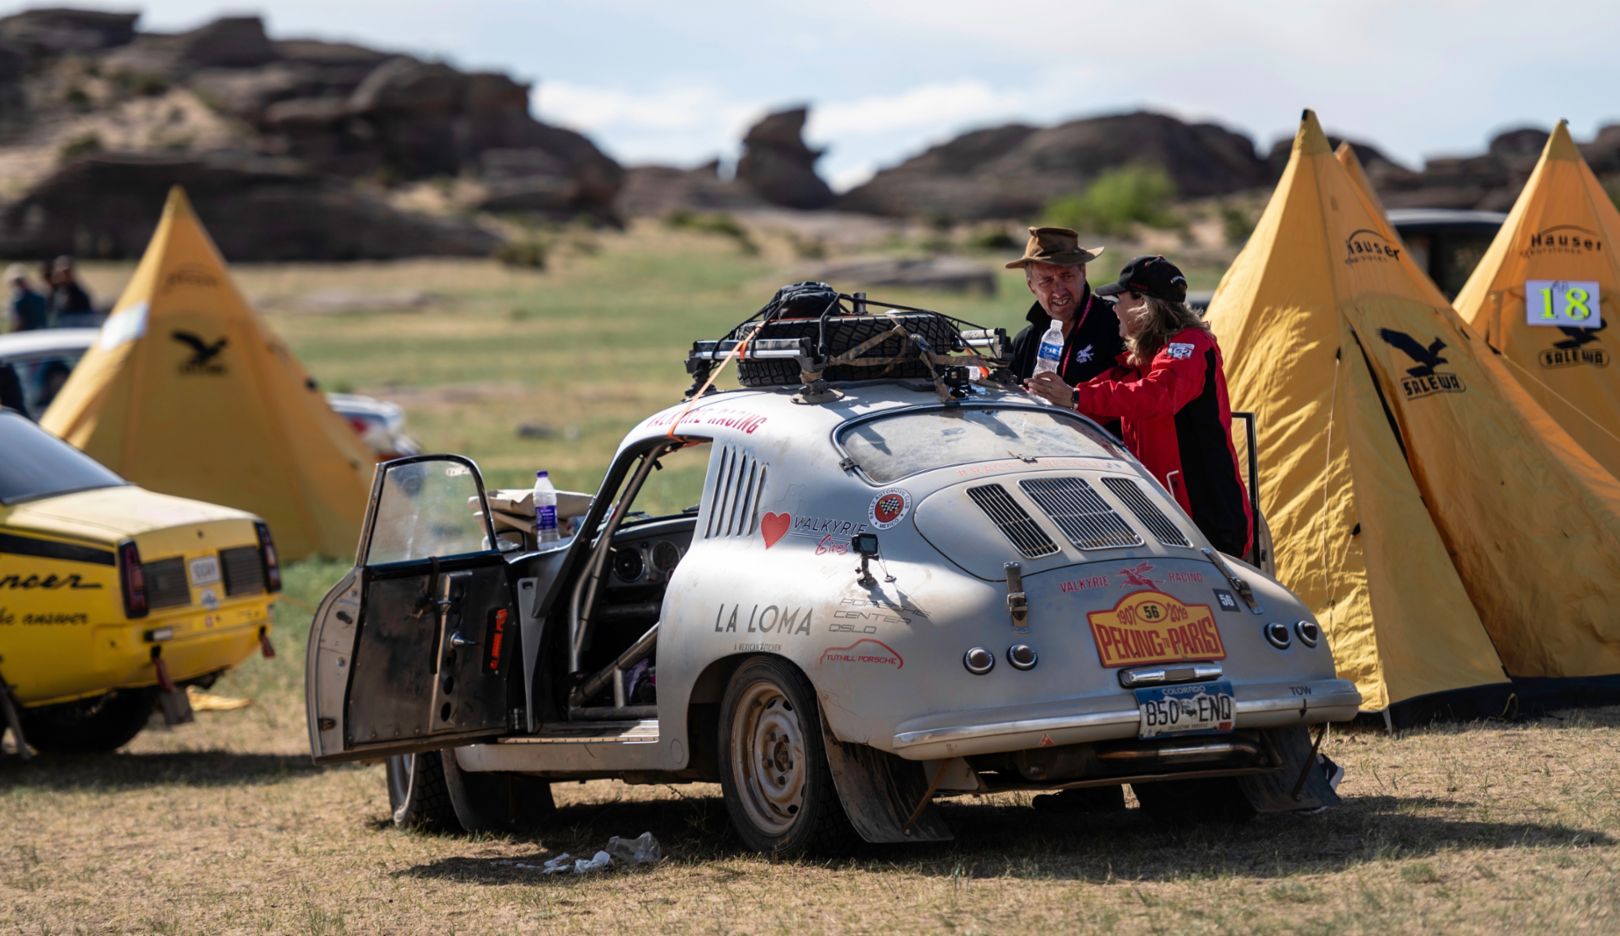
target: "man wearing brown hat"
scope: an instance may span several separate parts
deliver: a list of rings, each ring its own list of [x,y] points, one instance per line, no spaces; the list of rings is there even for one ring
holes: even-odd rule
[[[1062,324],[1064,346],[1057,373],[1071,387],[1082,383],[1111,369],[1124,348],[1111,302],[1093,295],[1086,278],[1086,264],[1102,253],[1102,247],[1084,248],[1079,245],[1079,235],[1074,230],[1058,227],[1031,227],[1023,257],[1006,264],[1007,268],[1024,268],[1027,284],[1036,301],[1026,315],[1029,325],[1014,338],[1013,373],[1022,380],[1032,378],[1042,337],[1054,320]]]

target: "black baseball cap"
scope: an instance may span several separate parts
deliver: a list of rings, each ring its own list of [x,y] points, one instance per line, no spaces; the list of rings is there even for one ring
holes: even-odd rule
[[[1098,287],[1095,291],[1099,296],[1116,296],[1129,291],[1171,302],[1185,302],[1188,284],[1182,272],[1162,255],[1148,255],[1135,257],[1123,269],[1117,282]]]

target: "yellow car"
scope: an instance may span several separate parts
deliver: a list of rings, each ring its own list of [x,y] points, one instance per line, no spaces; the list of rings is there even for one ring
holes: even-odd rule
[[[131,740],[145,725],[158,701],[170,722],[189,718],[185,686],[210,684],[219,674],[262,648],[268,654],[269,609],[281,583],[277,556],[266,524],[247,512],[142,490],[11,410],[0,409],[0,682],[11,697],[7,721],[40,751],[110,751]]]

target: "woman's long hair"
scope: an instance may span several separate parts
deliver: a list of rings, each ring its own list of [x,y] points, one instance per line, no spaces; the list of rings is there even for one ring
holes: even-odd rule
[[[1147,313],[1142,329],[1135,337],[1125,341],[1130,363],[1137,367],[1145,367],[1168,342],[1171,337],[1190,326],[1209,331],[1209,326],[1184,302],[1171,302],[1151,296],[1144,296]]]

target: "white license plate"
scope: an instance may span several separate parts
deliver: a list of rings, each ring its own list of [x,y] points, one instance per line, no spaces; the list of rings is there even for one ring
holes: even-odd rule
[[[1234,726],[1235,701],[1230,682],[1218,682],[1147,688],[1136,690],[1135,695],[1139,711],[1139,737],[1144,739],[1168,735],[1230,732]]]
[[[190,580],[193,585],[203,585],[218,582],[220,578],[220,570],[217,558],[213,557],[200,557],[189,561],[189,572]]]

